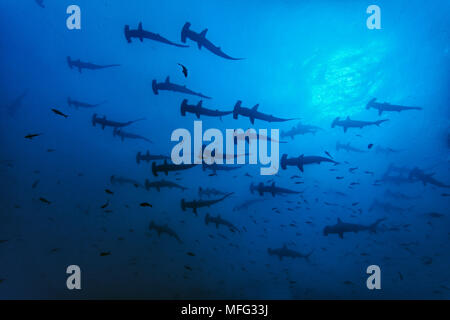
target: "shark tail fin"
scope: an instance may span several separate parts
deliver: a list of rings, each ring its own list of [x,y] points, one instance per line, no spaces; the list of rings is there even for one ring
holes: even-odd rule
[[[376,233],[378,225],[379,225],[379,223],[387,219],[385,218],[381,218],[377,220],[371,225],[370,226],[370,232]]]
[[[379,120],[374,123],[378,126],[382,123],[388,121],[388,119],[381,119],[383,120]]]
[[[124,30],[124,34],[127,42],[129,43],[133,42],[131,40],[130,33],[130,29],[129,25],[125,25]]]
[[[182,43],[186,43],[187,35],[187,34],[190,30],[191,23],[187,22],[186,22],[182,29],[181,34],[181,41]]]

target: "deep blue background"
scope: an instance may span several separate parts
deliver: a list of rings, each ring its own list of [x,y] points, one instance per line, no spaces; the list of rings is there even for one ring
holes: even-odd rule
[[[419,184],[373,186],[391,163],[435,172],[436,178],[449,184],[449,95],[450,1],[130,1],[44,0],[45,10],[32,1],[1,0],[0,5],[0,106],[0,161],[0,241],[0,269],[0,298],[9,298],[319,298],[450,298],[450,233],[448,189]],[[170,135],[175,128],[193,129],[194,115],[181,117],[179,107],[184,95],[162,91],[157,97],[151,92],[151,80],[163,81],[169,74],[172,81],[214,97],[203,106],[228,111],[239,98],[248,108],[259,102],[261,111],[281,117],[300,117],[303,123],[316,125],[324,129],[315,135],[298,136],[280,149],[291,156],[331,153],[341,165],[306,166],[304,175],[292,167],[275,177],[259,177],[259,166],[250,166],[211,177],[199,167],[167,178],[190,188],[185,192],[164,189],[160,193],[130,186],[109,185],[112,174],[143,180],[155,180],[147,163],[135,164],[135,152],[171,153]],[[179,43],[181,27],[189,20],[197,33],[208,27],[207,37],[231,56],[247,58],[241,61],[226,61],[189,42],[190,48],[181,49],[150,41],[127,43],[123,34],[125,23],[136,29],[140,20],[146,28]],[[94,111],[113,120],[147,119],[127,129],[151,138],[155,143],[114,138],[111,130],[91,126],[92,110],[68,108],[67,97],[93,103],[108,100]],[[305,192],[300,196],[272,197],[243,211],[232,211],[234,206],[259,196],[249,194],[249,183],[267,182],[273,178],[281,186]],[[199,217],[180,210],[180,198],[196,199],[198,186],[236,192],[232,197],[214,207],[199,210]],[[348,222],[368,224],[381,217],[387,217],[379,233],[346,234],[343,240],[334,235],[323,236],[323,227],[335,223],[338,216]],[[345,135],[340,128],[329,128],[336,116],[364,120],[391,119],[379,127],[350,130]],[[396,104],[421,106],[424,110],[378,115],[375,110],[365,110],[366,103],[373,97]],[[118,68],[79,73],[67,67],[67,57],[101,64],[120,63]],[[219,214],[248,231],[236,234],[204,224],[204,214]],[[284,245],[304,253],[314,250],[309,262],[302,259],[280,261],[266,250]],[[230,115],[222,120],[202,117],[204,128],[250,128],[248,118],[233,120]],[[81,266],[83,291],[73,292],[65,289],[66,267],[72,263]],[[365,269],[372,263],[382,267],[382,291],[367,291]],[[383,30],[367,30],[365,8],[374,3],[381,7]],[[78,3],[82,14],[82,31],[69,31],[66,27],[66,7]],[[150,221],[169,224],[185,242],[181,244],[163,234],[161,238],[147,229]],[[367,210],[375,198],[409,210],[402,213]],[[372,142],[375,147],[363,155],[334,150],[337,140],[364,149]],[[420,198],[406,201],[384,198],[386,188]],[[28,92],[16,114],[9,115],[6,108],[28,88]],[[254,127],[288,129],[297,123],[268,124],[257,120]],[[402,150],[390,156],[375,153],[377,145]],[[188,66],[189,77],[184,79],[177,62]],[[67,120],[51,113],[51,107],[70,115]],[[29,133],[44,133],[30,142],[22,137]],[[444,214],[443,218],[429,218],[430,211]],[[295,184],[292,175],[300,175],[303,184]],[[109,212],[99,209],[110,198]],[[49,206],[39,201],[40,196],[53,202]],[[147,200],[154,208],[138,207]],[[115,192],[112,196],[105,194],[105,187]],[[111,251],[111,256],[101,257],[103,251]],[[338,196],[335,191],[347,193],[347,197]],[[347,169],[358,167],[353,175]],[[361,183],[350,189],[350,182]],[[188,97],[191,104],[198,99]]]

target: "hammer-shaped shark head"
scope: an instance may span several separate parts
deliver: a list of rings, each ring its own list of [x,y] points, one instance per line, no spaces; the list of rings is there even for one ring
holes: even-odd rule
[[[335,118],[335,119],[332,123],[331,128],[334,128],[337,124],[340,119],[340,117],[339,117]]]
[[[191,23],[190,22],[186,22],[182,29],[181,34],[181,41],[182,43],[186,43],[187,34],[190,30]]]
[[[371,109],[369,108],[373,107],[373,105],[377,99],[375,98],[371,99],[368,103],[367,102],[366,109]]]

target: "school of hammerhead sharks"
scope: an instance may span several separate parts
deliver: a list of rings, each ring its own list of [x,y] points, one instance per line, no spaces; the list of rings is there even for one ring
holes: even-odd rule
[[[160,192],[164,188],[184,190],[188,188],[173,181],[157,178],[172,174],[176,177],[183,171],[199,166],[204,170],[209,170],[212,177],[222,171],[225,172],[237,170],[243,166],[213,163],[209,164],[174,164],[168,154],[151,154],[149,150],[136,153],[135,160],[138,165],[143,162],[151,163],[151,172],[156,180],[146,179],[144,183],[128,177],[112,175],[110,179],[112,185],[128,184],[138,188]],[[135,30],[128,25],[124,26],[124,37],[127,42],[150,40],[161,44],[182,48],[189,48],[188,41],[196,44],[199,50],[205,49],[220,59],[236,61],[243,60],[229,55],[212,41],[207,38],[208,29],[198,32],[192,30],[191,23],[186,22],[181,31],[181,44],[170,40],[161,35],[144,29],[140,22]],[[202,117],[213,117],[220,118],[231,115],[236,120],[239,116],[248,118],[252,126],[257,121],[275,123],[297,120],[278,117],[259,111],[259,105],[250,108],[243,106],[241,101],[237,101],[233,110],[218,110],[205,108],[201,99],[197,104],[189,104],[187,99],[183,99],[180,108],[181,117],[192,113],[198,120]],[[450,186],[431,173],[418,167],[408,168],[391,164],[386,172],[378,179],[374,181],[374,185],[389,184],[399,185],[417,183],[434,186],[438,190],[448,190]],[[276,185],[273,179],[267,183],[251,183],[249,191],[257,196],[235,205],[234,211],[246,211],[253,205],[268,200],[264,195],[286,197],[293,196],[301,197],[287,202],[292,204],[291,211],[299,210],[308,201],[302,196],[303,192]],[[192,211],[196,217],[202,208],[208,208],[228,199],[232,196],[234,192],[227,192],[213,188],[198,187],[198,199],[188,200],[180,197],[179,203],[182,211]],[[308,165],[327,163],[337,166],[342,164],[334,159],[327,150],[324,155],[296,155],[291,157],[283,153],[280,159],[280,168],[284,171],[291,167],[302,173]],[[344,240],[344,233],[377,232],[387,217],[382,217],[369,224],[361,224],[345,222],[338,218],[336,224],[323,226],[323,236],[333,235]],[[127,121],[111,120],[94,112],[91,120],[93,125],[104,129],[108,127],[112,128],[114,136],[123,140],[136,139],[152,142],[147,137],[128,131],[127,127],[145,118]],[[173,82],[169,76],[160,82],[153,80],[151,86],[154,95],[159,95],[164,91],[193,96],[203,99],[212,99],[209,96]],[[380,101],[373,97],[366,105],[366,109],[375,109],[379,117],[388,112],[421,111],[422,107],[398,105]],[[354,120],[349,117],[343,118],[337,117],[331,124],[331,128],[341,127],[344,133],[354,128],[361,129],[368,126],[380,126],[389,119],[381,119],[373,121]],[[290,143],[281,139],[294,139],[297,135],[313,134],[324,129],[299,122],[290,129],[281,132],[279,141],[275,141],[268,137],[263,137],[272,142]],[[285,244],[280,247],[267,249],[267,253],[280,259],[289,258],[300,258],[309,259],[314,250],[304,253],[290,248]],[[245,226],[241,228],[219,215],[215,216],[205,212],[204,221],[206,225],[210,224],[218,228],[222,227],[233,233],[246,232]],[[67,56],[68,67],[81,73],[85,70],[93,71],[121,66],[118,64],[109,64],[103,65],[87,62]],[[399,150],[369,144],[366,149],[359,149],[351,145],[336,142],[336,151],[342,150],[357,153],[368,152],[371,148],[378,153],[391,154]],[[178,233],[166,224],[151,221],[148,228],[150,232],[154,231],[160,238],[164,234],[175,239],[178,243],[183,243]],[[376,199],[368,211],[377,209],[386,212],[402,212],[406,209]],[[67,103],[69,107],[95,109],[106,102],[88,103],[69,97]],[[387,189],[385,195],[386,199],[401,200],[413,200],[413,196]],[[9,106],[9,113],[13,114],[26,95],[26,91]],[[251,138],[245,135],[235,135],[235,145],[240,138],[248,145]],[[189,68],[179,63],[183,75],[187,78],[189,74]],[[350,209],[356,212],[362,212],[357,203],[353,203]],[[56,114],[67,119],[68,115],[56,109],[51,110]],[[31,133],[24,137],[31,140],[40,135]],[[291,177],[299,185],[301,176],[295,175]],[[149,202],[143,202],[140,207],[153,207]],[[40,197],[40,201],[50,205],[51,201]],[[355,167],[347,170],[352,174],[359,169]],[[375,172],[365,171],[364,174],[373,176]],[[109,201],[100,208],[107,210]],[[338,196],[346,196],[343,192],[337,191]],[[112,190],[106,189],[106,194],[113,194]],[[448,193],[443,192],[440,196],[449,197]],[[273,212],[279,212],[279,208],[273,208]],[[252,137],[256,140],[263,138],[258,136]],[[325,205],[338,206],[332,202]],[[248,177],[253,178],[249,173],[244,173]],[[230,155],[224,154],[223,160]],[[100,255],[109,255],[107,251]],[[436,215],[440,213],[429,213]]]

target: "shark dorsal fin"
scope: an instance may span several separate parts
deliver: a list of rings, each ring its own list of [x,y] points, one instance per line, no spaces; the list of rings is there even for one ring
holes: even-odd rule
[[[204,38],[206,37],[206,32],[207,34],[208,29],[204,29],[200,34],[201,37]]]
[[[337,222],[339,223],[343,223],[342,222],[340,218],[337,218]]]
[[[165,81],[166,83],[170,83],[170,76],[167,76]]]
[[[253,111],[257,111],[257,110],[259,106],[259,104],[256,104],[252,109]]]
[[[140,31],[144,30],[143,29],[142,22],[139,22],[138,29]]]

